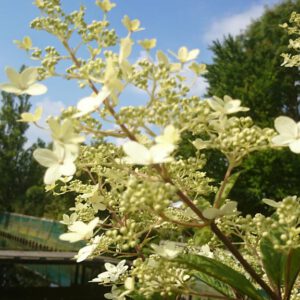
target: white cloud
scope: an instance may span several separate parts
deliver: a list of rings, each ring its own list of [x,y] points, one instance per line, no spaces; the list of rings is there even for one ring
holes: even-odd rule
[[[262,15],[266,7],[262,4],[263,5],[255,5],[251,7],[247,10],[238,14],[232,15],[222,19],[213,22],[206,33],[203,38],[205,42],[209,43],[210,42],[217,39],[222,40],[223,37],[229,34],[233,35],[233,36],[237,35],[247,28],[247,27],[251,22],[252,20],[256,19]]]
[[[48,98],[47,97],[42,100],[43,101],[38,102],[31,108],[33,112],[36,108],[41,106],[43,109],[43,114],[41,119],[38,123],[38,124],[46,129],[47,127],[46,121],[49,116],[56,116],[60,114],[62,109],[64,108],[64,104],[60,101],[52,101]],[[26,135],[28,139],[28,140],[25,146],[26,147],[28,147],[32,145],[39,138],[40,138],[46,142],[50,142],[51,138],[50,137],[49,131],[41,129],[32,124],[31,123]]]

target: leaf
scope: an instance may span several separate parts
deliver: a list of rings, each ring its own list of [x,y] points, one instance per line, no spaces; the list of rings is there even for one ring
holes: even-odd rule
[[[225,296],[230,298],[231,297],[233,298],[234,296],[230,287],[219,280],[216,279],[201,272],[195,272],[193,275],[197,278],[199,279],[206,284],[214,289],[218,292]]]
[[[285,282],[286,289],[285,293],[289,293],[293,288],[295,282],[299,274],[300,270],[300,248],[296,248],[298,249],[291,249],[287,257],[285,266],[284,271],[284,276],[286,283]]]
[[[215,197],[215,201],[219,201],[219,206],[223,206],[222,205],[227,197],[234,186],[236,182],[242,171],[240,171],[231,175],[228,179],[224,189],[222,192],[222,196],[221,199],[219,199],[219,194],[221,191],[221,189],[219,189]],[[218,198],[219,200],[217,200]]]
[[[282,284],[282,277],[285,261],[285,257],[282,253],[277,250],[274,249],[274,247],[269,238],[263,238],[260,243],[260,248],[262,255],[262,260],[265,271],[269,279],[273,284],[273,286],[275,286],[279,289]]]
[[[192,270],[196,270],[217,279],[226,284],[230,286],[239,292],[253,300],[262,300],[264,299],[259,292],[245,276],[235,270],[224,264],[211,258],[189,254],[181,255],[174,261],[180,262],[185,265]]]
[[[278,250],[275,250],[273,245],[269,238],[263,238],[260,243],[260,247],[262,255],[262,260],[264,268],[269,278],[278,289],[285,285],[285,294],[290,293],[299,274],[300,270],[300,248],[294,249],[290,249],[289,253],[287,254]]]

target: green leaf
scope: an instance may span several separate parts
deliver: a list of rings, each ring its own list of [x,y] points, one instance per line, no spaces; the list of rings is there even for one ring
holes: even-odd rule
[[[199,279],[206,284],[211,287],[218,292],[223,295],[229,298],[234,298],[234,295],[231,288],[230,287],[219,280],[216,279],[208,275],[198,271],[197,271],[193,273],[193,277],[194,276]]]
[[[253,300],[262,300],[264,299],[259,292],[245,276],[235,270],[224,264],[211,258],[189,254],[179,256],[179,257],[175,260],[185,265],[192,270],[196,270],[203,273],[215,278],[228,285],[244,295],[249,297]]]
[[[286,293],[291,291],[298,276],[300,271],[300,248],[296,248],[298,249],[291,249],[287,257],[284,272],[285,283],[286,289]]]
[[[260,243],[260,248],[262,255],[262,260],[265,271],[269,279],[272,283],[272,285],[277,287],[279,289],[282,284],[282,277],[285,263],[286,259],[285,255],[277,250],[274,249],[274,247],[269,238],[263,238]]]
[[[218,202],[219,207],[223,205],[224,202],[228,196],[230,192],[234,186],[238,178],[243,171],[239,171],[231,175],[228,179],[224,189],[222,192],[222,196],[219,200],[219,193],[222,191],[219,189],[215,197],[215,202],[218,201],[219,203]]]

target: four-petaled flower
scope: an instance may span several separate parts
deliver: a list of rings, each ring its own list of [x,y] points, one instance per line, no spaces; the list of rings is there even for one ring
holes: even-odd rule
[[[92,244],[91,244],[84,247],[79,250],[77,255],[75,257],[77,262],[81,262],[88,258],[96,249],[100,241],[101,237],[102,236],[97,236],[93,239]]]
[[[62,176],[72,176],[76,171],[76,167],[74,163],[76,158],[73,154],[62,147],[56,144],[53,151],[48,149],[44,149],[40,148],[36,149],[33,153],[33,157],[37,160],[37,162],[43,166],[48,168],[44,176],[44,180],[45,184],[52,184],[58,179]]]
[[[77,242],[77,241],[90,239],[93,235],[93,231],[94,229],[97,225],[99,221],[99,220],[98,216],[91,221],[87,224],[86,224],[81,221],[77,221],[72,224],[68,228],[70,232],[62,234],[59,238],[64,241],[68,241],[71,243]]]
[[[116,282],[123,273],[125,273],[128,268],[128,266],[125,266],[126,260],[121,260],[116,266],[110,263],[105,263],[104,266],[107,271],[99,274],[96,278],[95,278],[90,282],[96,282],[105,283],[112,282]]]
[[[26,94],[34,96],[35,95],[39,95],[43,94],[47,92],[47,88],[44,84],[36,83],[38,77],[38,73],[37,68],[32,67],[24,69],[21,73],[19,73],[13,69],[8,67],[6,70],[6,74],[10,82],[6,83],[0,84],[0,89],[8,93],[12,93],[18,95]]]
[[[213,110],[219,115],[226,115],[236,113],[242,111],[247,111],[250,109],[249,108],[241,106],[241,101],[236,99],[235,100],[231,98],[232,97],[225,95],[227,96],[224,96],[223,100],[220,98],[215,96],[212,98],[208,100],[208,103]]]
[[[171,162],[173,158],[169,156],[174,149],[174,144],[157,144],[153,146],[148,149],[143,145],[133,141],[129,141],[123,145],[123,149],[127,156],[120,161],[129,164],[145,165],[156,164]]]
[[[296,123],[293,119],[285,116],[281,116],[275,119],[275,129],[278,131],[279,135],[275,136],[272,140],[273,144],[279,146],[288,146],[292,152],[296,153],[300,153],[300,122]]]
[[[89,96],[82,99],[78,102],[77,107],[78,112],[73,115],[73,118],[76,118],[81,117],[97,110],[106,98],[110,95],[110,91],[104,87],[103,87],[101,91],[96,95]]]

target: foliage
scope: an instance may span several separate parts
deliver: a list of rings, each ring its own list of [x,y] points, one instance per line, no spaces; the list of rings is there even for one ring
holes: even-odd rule
[[[2,210],[17,211],[21,212],[23,209],[24,202],[27,189],[34,185],[38,184],[42,185],[40,178],[43,169],[32,159],[32,154],[37,146],[45,146],[41,141],[25,150],[27,139],[25,133],[29,126],[27,123],[19,122],[21,114],[29,110],[30,109],[29,96],[27,95],[15,96],[15,95],[2,92],[2,97],[0,113],[0,168],[1,172],[0,185],[0,206]]]
[[[69,79],[77,79],[81,87],[91,88],[93,94],[78,103],[78,107],[71,107],[65,110],[60,117],[47,119],[53,142],[51,149],[37,148],[33,156],[47,169],[44,178],[47,190],[59,195],[71,193],[75,200],[71,216],[65,215],[62,222],[68,226],[68,232],[61,235],[61,239],[70,241],[87,240],[87,245],[79,250],[75,258],[79,261],[101,254],[113,255],[123,259],[117,265],[105,264],[106,271],[92,281],[112,286],[111,292],[104,295],[108,299],[123,299],[127,297],[135,299],[177,299],[182,295],[190,295],[199,299],[267,299],[280,300],[299,299],[299,267],[295,263],[299,258],[300,240],[299,229],[300,199],[296,196],[286,196],[282,201],[264,200],[272,209],[270,218],[261,214],[243,216],[239,214],[236,202],[230,200],[230,192],[239,176],[243,161],[251,152],[288,147],[295,153],[299,152],[299,132],[300,124],[287,117],[280,117],[275,120],[276,130],[257,126],[250,117],[245,115],[248,108],[243,106],[240,100],[220,95],[207,100],[189,94],[190,89],[182,73],[185,68],[191,66],[197,77],[206,69],[196,61],[200,50],[183,47],[172,53],[174,60],[162,51],[156,51],[156,58],[152,57],[155,40],[145,40],[139,43],[147,52],[147,56],[131,63],[129,59],[134,42],[132,35],[141,29],[140,21],[124,16],[123,23],[128,32],[127,37],[119,38],[109,24],[107,13],[117,5],[109,0],[95,1],[103,12],[102,21],[86,22],[84,6],[68,15],[62,10],[59,0],[38,0],[34,3],[44,13],[30,24],[34,29],[43,30],[57,37],[64,47],[66,53],[59,54],[55,47],[48,47],[43,51],[32,46],[25,49],[35,59],[41,59],[41,65],[38,70],[41,79],[57,75],[58,64],[69,65],[65,74],[59,74]],[[216,187],[204,169],[209,157],[204,151],[211,149],[222,154],[226,167],[225,176]],[[146,105],[118,107],[120,95],[128,85],[134,85],[149,95]],[[194,156],[183,155],[182,138],[193,140]],[[79,35],[82,41],[79,45],[71,45],[72,38],[75,33]],[[78,58],[76,51],[88,49],[88,58]],[[81,145],[88,133],[96,141],[91,144]],[[102,124],[106,119],[113,123],[111,129],[103,129]],[[113,142],[116,137],[123,141],[122,147]],[[273,260],[279,263],[279,268],[274,270]]]
[[[244,105],[250,108],[249,115],[259,126],[271,126],[274,118],[282,113],[296,120],[300,120],[299,97],[299,84],[300,74],[296,68],[285,68],[279,67],[282,63],[281,53],[286,52],[289,41],[289,37],[279,25],[286,22],[292,12],[300,10],[300,0],[292,1],[287,0],[266,10],[262,16],[251,23],[245,32],[236,37],[228,36],[222,41],[214,41],[211,47],[214,55],[212,64],[207,66],[208,72],[204,75],[209,83],[208,92],[209,96],[215,95],[220,96],[227,94],[241,99]],[[263,152],[251,154],[243,163],[242,167],[245,171],[241,175],[230,195],[233,199],[243,199],[240,204],[240,209],[245,213],[253,213],[265,210],[261,202],[262,198],[267,196],[279,200],[286,194],[298,194],[299,190],[300,157],[286,150],[279,151],[267,150]],[[213,153],[214,161],[206,169],[210,176],[218,179],[220,168],[227,168],[221,156]],[[215,164],[220,167],[213,170]]]

